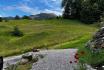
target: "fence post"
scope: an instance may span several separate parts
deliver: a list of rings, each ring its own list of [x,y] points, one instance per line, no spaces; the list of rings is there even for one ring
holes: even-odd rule
[[[3,58],[4,57],[0,56],[0,70],[3,70]]]

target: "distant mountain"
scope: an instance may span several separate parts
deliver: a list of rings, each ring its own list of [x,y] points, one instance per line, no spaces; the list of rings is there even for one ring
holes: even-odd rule
[[[13,17],[3,17],[3,19],[6,19],[11,20],[15,18]]]
[[[56,18],[58,16],[53,13],[41,13],[36,15],[31,15],[30,18],[33,19],[49,19]]]

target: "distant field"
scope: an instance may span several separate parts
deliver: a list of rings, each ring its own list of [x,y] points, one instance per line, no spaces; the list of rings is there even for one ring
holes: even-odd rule
[[[28,51],[34,47],[37,48],[48,48],[52,49],[55,48],[53,49],[61,48],[59,49],[64,48],[72,48],[79,47],[83,46],[94,33],[97,29],[94,25],[90,25],[82,24],[82,23],[78,21],[68,20],[59,20],[53,19],[55,20],[12,20],[8,22],[0,22],[0,55],[6,56],[13,55],[21,53]],[[20,30],[24,33],[24,36],[22,37],[17,37],[11,36],[9,32],[12,31],[14,26],[18,26]],[[56,45],[58,46],[55,46]]]

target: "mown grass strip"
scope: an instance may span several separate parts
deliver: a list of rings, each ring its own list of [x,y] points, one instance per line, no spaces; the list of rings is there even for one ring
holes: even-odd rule
[[[68,42],[57,45],[52,48],[58,49],[62,49],[73,48],[79,48],[84,47],[85,43],[90,39],[90,36],[86,35],[85,35],[81,37],[80,37]]]

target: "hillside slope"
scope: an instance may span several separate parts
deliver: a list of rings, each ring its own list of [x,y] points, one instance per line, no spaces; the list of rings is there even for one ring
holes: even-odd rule
[[[82,24],[82,23],[78,21],[69,20],[65,20],[59,19],[60,20],[53,19],[55,20],[12,20],[8,22],[0,22],[0,55],[6,56],[13,55],[21,53],[23,53],[30,50],[34,47],[35,48],[53,48],[51,49],[56,48],[56,49],[59,48],[70,48],[83,46],[84,43],[88,41],[88,40],[93,34],[97,29],[97,28],[91,25]],[[11,36],[9,32],[12,31],[14,26],[18,26],[20,30],[24,33],[24,36],[22,37],[17,37]],[[61,45],[57,46],[53,46],[59,44],[64,43],[67,42],[69,43],[65,44],[62,47]]]

